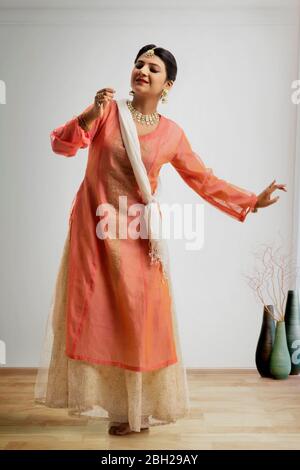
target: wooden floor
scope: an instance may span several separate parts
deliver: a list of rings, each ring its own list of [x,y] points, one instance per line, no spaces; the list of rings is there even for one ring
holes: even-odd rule
[[[36,371],[34,369],[14,370],[0,369],[0,449],[146,449],[300,449],[300,376],[291,376],[286,380],[262,379],[255,370],[246,370],[188,371],[188,382],[192,409],[189,417],[172,424],[152,427],[149,432],[135,433],[125,436],[112,436],[107,433],[107,422],[85,418],[70,418],[65,410],[49,409],[41,405],[36,405],[33,400],[33,389]]]

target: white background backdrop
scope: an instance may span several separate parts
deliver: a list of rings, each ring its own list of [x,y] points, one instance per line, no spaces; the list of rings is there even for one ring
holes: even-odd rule
[[[281,1],[153,1],[147,5],[137,1],[6,1],[0,0],[0,79],[6,82],[6,105],[0,105],[1,133],[0,141],[1,167],[0,201],[1,207],[1,311],[0,338],[5,341],[7,349],[7,366],[37,366],[56,276],[66,234],[71,203],[84,176],[87,159],[87,149],[79,151],[74,159],[52,154],[49,135],[51,130],[78,114],[92,101],[97,90],[106,86],[117,89],[115,99],[130,98],[130,76],[136,54],[142,46],[151,42],[170,50],[175,55],[178,65],[177,79],[169,95],[169,104],[159,104],[158,111],[177,122],[185,131],[194,149],[216,175],[244,188],[259,193],[274,179],[287,185],[288,192],[276,191],[280,202],[249,216],[244,223],[238,222],[207,203],[184,183],[171,165],[164,166],[161,172],[164,201],[205,205],[205,243],[200,251],[186,251],[184,241],[169,241],[169,248],[183,356],[186,367],[254,367],[255,350],[260,328],[262,309],[242,275],[252,270],[254,263],[252,252],[258,245],[278,240],[278,230],[284,239],[283,249],[290,250],[296,245],[298,204],[297,178],[299,138],[296,105],[291,102],[291,83],[299,77],[299,18],[297,2]]]

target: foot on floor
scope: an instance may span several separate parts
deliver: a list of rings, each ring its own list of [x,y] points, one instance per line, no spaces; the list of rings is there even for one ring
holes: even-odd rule
[[[130,429],[129,423],[121,423],[119,424],[110,426],[108,432],[113,435],[124,435],[132,433],[137,431],[134,431]],[[149,427],[143,427],[142,426],[141,431],[149,430]]]

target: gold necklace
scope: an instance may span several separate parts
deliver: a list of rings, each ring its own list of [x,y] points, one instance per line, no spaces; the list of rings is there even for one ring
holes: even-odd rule
[[[129,109],[132,115],[135,120],[143,125],[145,124],[148,125],[153,125],[159,122],[160,116],[159,118],[159,113],[155,112],[150,114],[143,114],[134,108],[131,102],[132,101],[127,100],[126,102]]]

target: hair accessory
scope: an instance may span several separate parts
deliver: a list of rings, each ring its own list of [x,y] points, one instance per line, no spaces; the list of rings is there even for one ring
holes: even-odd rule
[[[146,57],[151,57],[155,54],[154,51],[157,47],[157,46],[153,48],[146,51],[145,54]]]

